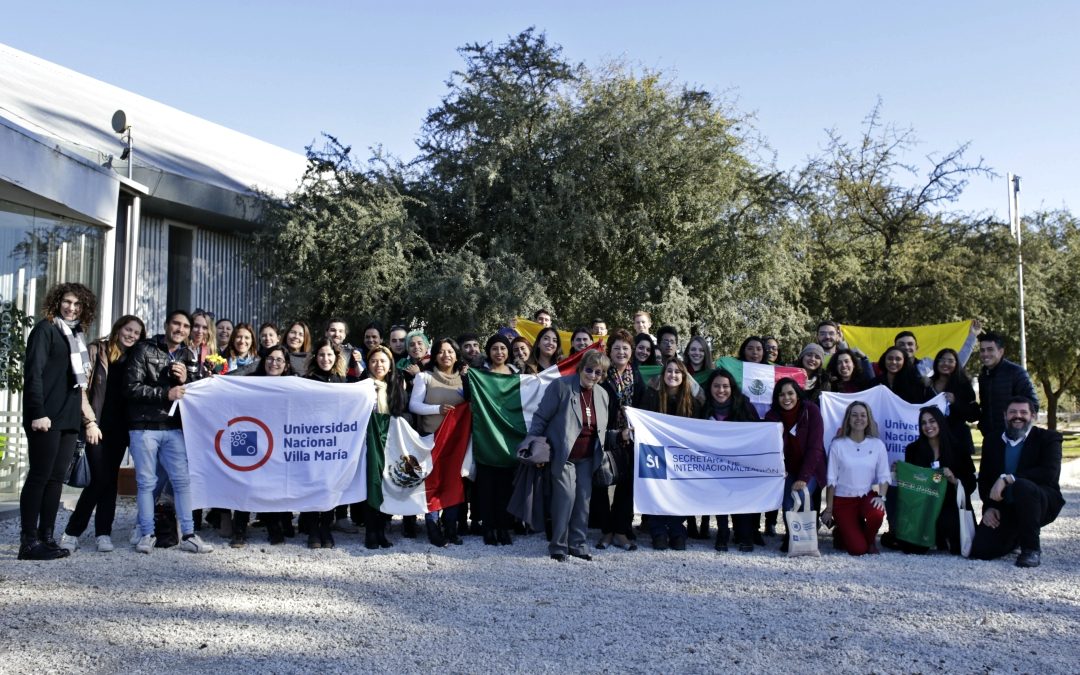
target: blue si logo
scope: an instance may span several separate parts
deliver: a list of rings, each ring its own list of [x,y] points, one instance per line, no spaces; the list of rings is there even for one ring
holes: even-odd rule
[[[644,478],[667,479],[666,464],[666,456],[663,446],[651,445],[639,443],[639,452],[638,463],[639,477]]]

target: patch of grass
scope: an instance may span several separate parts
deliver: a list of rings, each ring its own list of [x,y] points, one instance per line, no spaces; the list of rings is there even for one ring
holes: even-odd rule
[[[1073,459],[1080,458],[1080,432],[1072,430],[1060,430],[1063,435],[1063,443],[1062,448],[1063,462]],[[972,434],[976,453],[975,458],[979,457],[982,444],[982,436],[978,429],[972,428]]]

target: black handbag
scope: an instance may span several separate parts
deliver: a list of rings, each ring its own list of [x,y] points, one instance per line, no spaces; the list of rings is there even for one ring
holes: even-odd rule
[[[77,443],[68,474],[67,485],[77,488],[85,488],[90,484],[91,478],[91,473],[89,464],[85,450],[85,442],[80,440]]]
[[[608,487],[616,484],[622,472],[620,464],[620,457],[621,449],[618,437],[618,430],[609,430],[606,434],[605,442],[602,449],[600,465],[594,470],[593,479],[594,486],[601,487]]]

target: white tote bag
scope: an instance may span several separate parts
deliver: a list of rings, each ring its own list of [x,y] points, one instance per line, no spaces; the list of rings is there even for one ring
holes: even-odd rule
[[[786,511],[784,515],[788,534],[788,557],[805,556],[819,556],[817,529],[817,512],[810,510],[811,505],[810,492],[805,488],[800,492],[792,491],[794,502],[792,511]]]
[[[966,509],[966,497],[963,485],[958,483],[956,487],[959,524],[961,555],[966,558],[970,556],[973,541],[976,527],[973,512]]]

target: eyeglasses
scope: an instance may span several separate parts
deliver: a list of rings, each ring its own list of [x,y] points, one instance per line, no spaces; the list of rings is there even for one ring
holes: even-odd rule
[[[603,375],[603,369],[598,368],[584,367],[583,370],[587,374],[599,376]]]
[[[266,361],[269,364],[286,364],[286,359],[278,357],[273,357],[271,358],[267,358]]]

